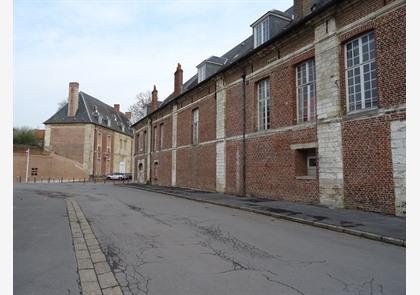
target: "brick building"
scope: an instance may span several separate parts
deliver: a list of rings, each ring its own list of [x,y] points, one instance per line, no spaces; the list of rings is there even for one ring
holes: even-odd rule
[[[44,146],[47,151],[53,151],[57,154],[80,163],[88,175],[93,176],[102,176],[114,172],[122,172],[127,173],[131,172],[131,158],[132,138],[133,134],[129,121],[131,114],[128,112],[124,114],[120,111],[120,107],[117,103],[112,107],[89,95],[79,90],[79,83],[70,81],[68,102],[50,118],[44,122],[46,127],[45,132]]]
[[[405,1],[362,0],[294,0],[294,6],[284,12],[272,9],[252,24],[252,35],[222,56],[208,58],[197,66],[197,74],[184,83],[182,70],[179,63],[174,76],[174,92],[149,114],[134,124],[133,169],[136,181],[168,186],[186,187],[237,194],[350,208],[400,215],[405,215],[405,20],[406,8]],[[156,89],[152,99],[157,100]]]

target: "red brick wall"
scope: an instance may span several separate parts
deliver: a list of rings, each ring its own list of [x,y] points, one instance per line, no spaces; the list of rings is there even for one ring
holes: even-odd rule
[[[290,131],[273,135],[249,139],[247,140],[246,187],[247,195],[252,195],[291,201],[318,202],[318,179],[309,180],[295,179],[298,174],[296,165],[295,156],[296,151],[291,149],[291,144],[316,142],[316,133],[314,128],[295,131]],[[242,194],[242,141],[229,141],[226,148],[227,154],[226,172],[227,176],[226,189],[228,193],[238,194]],[[239,166],[237,161],[239,158]]]
[[[152,184],[155,184],[165,186],[170,186],[171,184],[171,171],[172,159],[172,155],[171,151],[161,151],[156,153],[152,153],[151,162],[151,180]],[[157,179],[155,178],[154,171],[154,164],[157,159],[158,162]]]
[[[59,155],[63,156],[70,159],[83,163],[84,143],[85,126],[63,126],[65,127],[57,126],[51,126],[50,144],[55,152]]]
[[[392,158],[390,144],[390,131],[389,124],[384,117],[360,120],[348,121],[343,123],[342,137],[343,143],[343,157],[345,204],[346,207],[393,214],[395,210],[392,165]]]
[[[192,148],[183,148],[177,150],[177,162],[176,166],[177,180],[177,186],[195,188],[212,191],[215,191],[216,155],[216,148],[215,144],[207,144],[205,145],[199,145]]]

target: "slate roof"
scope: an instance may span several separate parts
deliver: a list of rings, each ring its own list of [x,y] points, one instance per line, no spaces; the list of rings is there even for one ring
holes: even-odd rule
[[[293,29],[294,26],[304,22],[332,4],[343,0],[312,0],[313,2],[314,8],[310,14],[300,19],[292,19],[294,8],[293,6],[289,8],[284,12],[274,9],[267,12],[264,16],[270,12],[291,19],[290,23],[278,30],[270,40],[264,43],[257,48],[254,48],[254,36],[251,35],[243,41],[220,57],[228,60],[220,68],[215,75],[221,72],[235,62],[255,50],[256,51],[266,46],[275,40],[282,36],[282,34]],[[198,85],[198,75],[196,74],[185,82],[182,88],[181,95]],[[172,101],[177,98],[172,92],[157,109],[159,109],[165,106]],[[148,115],[131,125],[135,125],[147,117]],[[200,82],[200,83],[204,83],[213,76],[213,75]]]
[[[81,91],[79,93],[78,109],[74,117],[67,116],[68,107],[68,103],[66,104],[52,116],[44,122],[45,125],[52,124],[60,124],[83,123],[90,123],[104,127],[127,135],[132,136],[133,132],[130,126],[131,124],[128,118],[120,112],[116,112],[114,108],[106,104],[94,97]]]

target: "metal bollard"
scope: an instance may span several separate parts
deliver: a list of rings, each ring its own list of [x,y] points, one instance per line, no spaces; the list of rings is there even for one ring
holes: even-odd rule
[[[34,177],[34,183],[36,183],[36,177]]]
[[[48,183],[50,183],[50,177],[48,177]]]
[[[83,183],[85,183],[85,178],[83,178]]]
[[[74,184],[75,180],[73,177],[73,182]]]

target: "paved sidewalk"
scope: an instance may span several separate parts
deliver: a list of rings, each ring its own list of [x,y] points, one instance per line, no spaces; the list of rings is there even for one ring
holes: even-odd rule
[[[207,192],[189,189],[157,186],[153,185],[143,185],[132,183],[122,185],[138,189],[152,191],[197,201],[209,203],[243,210],[310,225],[380,241],[401,246],[405,246],[406,242],[406,222],[405,218],[392,216],[369,212],[347,209],[333,209],[320,205],[312,205],[282,201],[275,201],[261,198],[241,197],[219,193]]]

